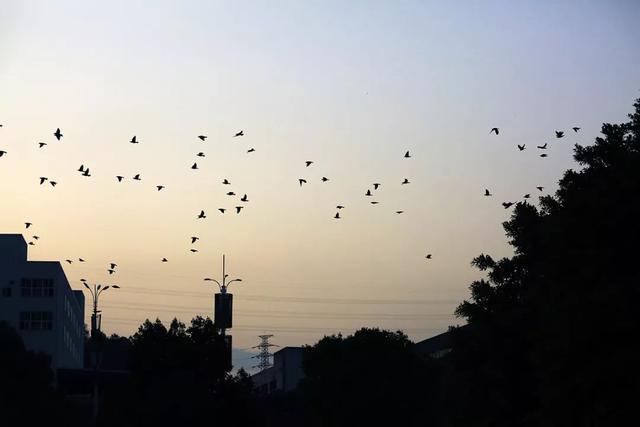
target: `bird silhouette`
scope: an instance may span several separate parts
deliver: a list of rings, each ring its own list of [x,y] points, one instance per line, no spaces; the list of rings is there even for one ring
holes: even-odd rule
[[[345,207],[341,205],[337,205],[336,208],[338,209],[342,209]]]
[[[207,137],[208,136],[203,135],[199,135],[198,137],[201,141],[205,141]]]
[[[321,178],[322,182],[326,182],[330,180],[326,177],[323,177]]]
[[[116,177],[118,181],[119,182],[123,182],[121,181],[125,178],[122,176],[116,176]]]
[[[543,158],[547,157],[547,154],[545,153],[541,154],[540,153],[540,157],[544,157]]]
[[[84,172],[84,165],[81,165],[78,169],[77,171],[80,172]]]
[[[57,182],[55,181],[50,181],[48,182],[52,185],[51,186],[55,187],[57,184]]]
[[[302,186],[302,185],[307,183],[308,182],[304,179],[299,179],[299,183],[301,188]]]
[[[189,250],[193,253],[199,252],[198,251],[198,250],[193,248],[192,248]]]
[[[198,167],[197,163],[194,163],[191,167],[191,169],[196,170],[198,169]]]
[[[564,131],[555,131],[556,137],[557,138],[562,138],[564,135]]]
[[[315,162],[311,161],[305,161],[306,167],[308,167]]]
[[[202,209],[200,213],[197,217],[198,219],[202,219],[206,218],[205,212]]]
[[[39,178],[40,180],[40,185],[41,185],[46,181],[49,179],[46,177],[41,177]]]
[[[411,156],[409,151],[407,151],[404,156],[406,158],[410,158]]]
[[[88,168],[86,168],[84,172],[83,171],[82,176],[88,177],[92,176],[90,174],[90,169]]]
[[[234,208],[236,208],[236,212],[238,215],[243,208],[243,206],[237,206]]]
[[[397,213],[395,214],[401,214],[405,211],[399,210],[395,212]]]
[[[219,208],[218,210],[222,213],[224,214],[226,210],[225,208]]]
[[[47,145],[47,143],[41,142],[38,143],[40,149],[41,148],[42,148]]]
[[[139,142],[138,140],[137,142],[137,137],[134,135],[130,141],[130,143],[134,144],[138,144]]]
[[[410,183],[408,179],[406,177],[403,182],[400,184],[408,184]]]
[[[110,267],[111,269],[115,269],[117,266],[117,264],[115,263],[110,263]]]
[[[491,134],[492,132],[495,133],[497,136],[499,133],[499,128],[495,127],[491,129],[490,132]]]
[[[485,189],[484,197],[485,196],[492,196],[492,195],[488,189]]]
[[[247,150],[247,153],[251,153],[256,151],[255,150],[254,148],[249,148],[251,149]]]
[[[39,236],[34,235],[34,236],[31,237],[35,240],[39,240]]]
[[[7,152],[3,150],[0,150],[0,157],[5,156],[3,155],[7,154]]]
[[[244,194],[244,195],[240,200],[243,202],[247,202],[249,201],[247,195],[248,194]]]
[[[372,201],[369,203],[374,204],[379,204],[379,202],[377,201]]]
[[[365,196],[372,196],[372,194],[369,188],[365,194]]]
[[[528,193],[524,195],[523,198],[527,199],[530,198],[530,194]]]
[[[544,144],[540,146],[537,146],[538,149],[543,149],[543,150],[547,148],[547,143]]]
[[[572,130],[573,128],[574,132],[577,132],[582,128],[578,127],[573,127]]]
[[[136,174],[133,178],[134,180],[141,181],[141,179],[140,174]]]
[[[191,238],[191,244],[194,244],[198,239],[199,241],[199,237],[193,236]]]
[[[54,131],[54,136],[56,137],[59,142],[62,137],[63,137],[63,133],[62,135],[60,128],[57,128],[55,132]]]
[[[205,154],[202,152],[200,152],[196,155],[199,157],[205,157]]]
[[[69,264],[72,264],[73,261],[69,259],[64,260]]]
[[[225,178],[222,182],[222,184],[226,185],[230,185],[231,183]]]
[[[157,187],[156,185],[157,191],[160,191],[166,187],[162,185],[158,185]]]
[[[375,190],[377,190],[380,186],[382,184],[378,183],[373,183],[374,189]]]
[[[162,258],[161,262],[165,263],[168,262],[167,258]]]
[[[84,262],[86,261],[82,258],[79,258],[78,261],[80,262]]]
[[[428,254],[424,257],[427,259],[432,259],[432,254]]]
[[[27,229],[31,227],[32,225],[33,224],[29,222],[25,222],[25,228]]]
[[[503,202],[502,205],[505,209],[507,209],[513,205],[515,203],[511,202]]]
[[[340,215],[339,212],[336,212],[335,216],[333,217],[336,219],[340,219]]]
[[[543,191],[544,187],[540,186],[535,187],[540,191]]]
[[[110,275],[114,274],[115,272],[115,270],[111,269],[109,269],[107,270]]]
[[[520,145],[518,144],[517,146],[519,150],[520,151],[521,151],[525,150],[526,144]]]
[[[30,241],[29,243],[28,241],[28,245],[33,246],[35,245],[34,242]]]
[[[235,196],[236,194],[236,193],[232,191],[225,194],[229,195],[227,196]]]
[[[233,136],[236,137],[244,136],[244,134],[243,130],[242,130],[238,132]]]

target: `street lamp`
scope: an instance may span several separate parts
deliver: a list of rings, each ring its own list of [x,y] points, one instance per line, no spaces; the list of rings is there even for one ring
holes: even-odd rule
[[[104,286],[100,284],[94,284],[93,288],[89,285],[85,279],[81,279],[81,281],[91,294],[93,303],[93,312],[91,320],[91,337],[94,337],[96,331],[100,331],[100,318],[99,313],[101,312],[98,308],[98,304],[100,295],[106,291],[111,288],[116,289],[120,289],[120,286],[116,285],[108,285]]]

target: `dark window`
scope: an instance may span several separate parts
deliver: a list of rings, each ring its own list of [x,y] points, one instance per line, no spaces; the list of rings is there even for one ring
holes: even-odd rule
[[[21,330],[52,330],[52,312],[20,312],[20,322],[19,326]]]
[[[24,297],[53,297],[54,292],[53,283],[53,279],[43,279],[35,278],[31,279],[27,278],[23,278],[21,285],[21,295]]]
[[[2,289],[2,297],[11,297],[12,295],[12,288],[10,287],[5,287],[3,288]]]

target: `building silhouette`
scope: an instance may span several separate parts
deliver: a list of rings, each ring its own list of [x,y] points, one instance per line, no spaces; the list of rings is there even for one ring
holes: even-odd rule
[[[251,376],[254,386],[254,390],[260,394],[270,394],[276,391],[291,391],[296,389],[300,380],[304,378],[303,367],[303,347],[284,347],[273,354],[273,365]]]
[[[51,358],[51,368],[55,371],[60,368],[75,369],[82,368],[84,359],[84,296],[82,292],[72,290],[60,262],[54,261],[27,261],[27,244],[21,234],[0,234],[0,318],[13,326],[22,338],[26,348],[33,351],[38,351],[48,354]]]

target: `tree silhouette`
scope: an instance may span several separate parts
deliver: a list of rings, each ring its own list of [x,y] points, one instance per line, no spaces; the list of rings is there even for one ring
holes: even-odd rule
[[[602,125],[602,135],[590,146],[575,145],[574,158],[582,169],[566,171],[555,195],[540,198],[539,208],[525,202],[517,204],[510,220],[503,224],[510,244],[514,247],[514,256],[496,261],[487,255],[480,255],[472,263],[487,274],[487,278],[471,283],[471,300],[461,303],[456,312],[474,327],[457,332],[452,362],[457,372],[458,390],[451,392],[451,398],[463,406],[454,419],[457,424],[490,425],[618,425],[634,413],[634,396],[640,395],[640,379],[631,342],[640,332],[635,308],[640,296],[640,271],[636,265],[640,235],[640,203],[636,197],[640,192],[640,99],[628,123]]]

